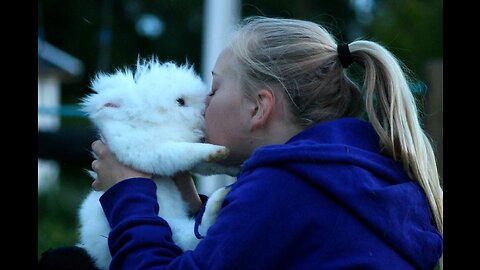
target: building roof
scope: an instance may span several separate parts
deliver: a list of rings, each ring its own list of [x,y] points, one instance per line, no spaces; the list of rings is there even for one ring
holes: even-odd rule
[[[38,74],[44,74],[49,72],[53,72],[57,73],[65,79],[76,77],[78,77],[83,74],[84,68],[82,61],[63,51],[42,39],[38,38]]]

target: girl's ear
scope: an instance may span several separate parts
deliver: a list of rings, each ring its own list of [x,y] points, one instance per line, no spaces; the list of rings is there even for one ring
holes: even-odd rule
[[[271,90],[261,89],[257,94],[254,106],[251,112],[251,132],[266,125],[271,117],[272,115],[273,109],[275,105],[275,101],[274,96]]]

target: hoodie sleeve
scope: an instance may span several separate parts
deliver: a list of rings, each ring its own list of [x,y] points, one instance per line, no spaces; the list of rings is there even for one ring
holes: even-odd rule
[[[109,235],[108,243],[112,257],[110,269],[153,269],[161,265],[165,265],[184,252],[173,243],[171,230],[167,222],[158,216],[159,208],[156,197],[156,185],[150,179],[140,178],[133,178],[118,183],[105,192],[100,199],[104,211],[112,229]]]
[[[303,240],[296,235],[288,233],[292,226],[280,226],[282,222],[287,223],[283,212],[268,203],[258,203],[268,190],[268,186],[263,185],[257,186],[254,181],[243,181],[234,186],[225,199],[221,212],[215,223],[209,230],[207,235],[198,245],[195,250],[183,252],[172,240],[172,233],[168,224],[165,220],[158,216],[159,207],[156,199],[154,183],[147,179],[136,178],[123,181],[113,186],[102,196],[101,201],[103,208],[112,228],[108,242],[112,258],[111,269],[245,269],[282,269],[282,263],[288,262],[287,249],[292,248],[288,243],[293,243],[294,239]],[[283,202],[289,198],[286,192],[284,197],[277,197],[273,199]],[[278,260],[282,257],[284,261]]]

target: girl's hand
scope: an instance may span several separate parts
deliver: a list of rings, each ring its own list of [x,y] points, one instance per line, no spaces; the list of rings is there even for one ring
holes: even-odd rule
[[[153,175],[142,172],[136,170],[123,164],[121,164],[110,150],[107,145],[100,140],[97,140],[92,143],[92,150],[96,156],[98,158],[92,162],[91,167],[96,173],[97,177],[92,184],[92,188],[97,191],[105,191],[115,184],[124,180],[136,177],[149,178]]]
[[[202,206],[202,202],[197,192],[195,184],[193,178],[189,172],[179,172],[172,177],[172,179],[176,185],[181,194],[184,201],[187,202],[189,209],[191,215],[195,214]]]

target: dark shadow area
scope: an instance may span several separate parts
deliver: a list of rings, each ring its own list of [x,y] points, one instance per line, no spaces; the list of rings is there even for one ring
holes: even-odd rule
[[[78,127],[72,127],[68,128],[63,128],[54,132],[38,131],[38,158],[57,160],[61,165],[72,166],[84,166],[89,164],[93,159],[90,152],[92,142],[98,138],[96,131],[92,128]]]

